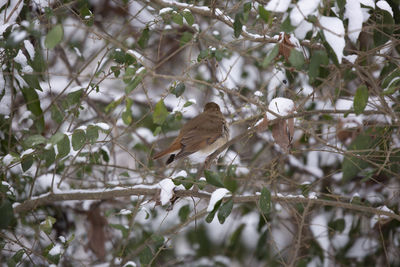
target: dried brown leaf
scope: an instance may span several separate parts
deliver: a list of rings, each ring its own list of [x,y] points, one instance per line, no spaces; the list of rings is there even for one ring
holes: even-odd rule
[[[272,126],[272,134],[275,141],[285,152],[288,152],[289,147],[290,143],[289,141],[288,130],[286,120],[279,120],[277,123]]]
[[[294,118],[290,118],[289,120],[288,118],[288,135],[289,143],[291,143],[293,139],[294,133]]]
[[[343,144],[347,144],[351,143],[360,132],[362,127],[360,124],[358,127],[354,127],[350,128],[345,127],[345,122],[344,122],[341,120],[340,120],[336,128],[336,134],[338,138]],[[358,122],[354,121],[354,124],[358,124]]]
[[[262,121],[256,126],[256,130],[260,132],[266,130],[268,127],[268,120],[265,114],[264,117]]]
[[[278,120],[272,127],[272,134],[276,143],[287,153],[293,140],[294,132],[294,118],[290,118],[286,120]],[[292,114],[295,112],[295,108],[289,113]]]
[[[291,51],[295,46],[290,40],[290,35],[289,35],[285,33],[281,33],[279,39],[280,42],[279,47],[279,54],[284,56],[285,60],[288,62]]]

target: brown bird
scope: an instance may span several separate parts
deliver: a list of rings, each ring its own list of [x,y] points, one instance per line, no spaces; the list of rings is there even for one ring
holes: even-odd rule
[[[227,123],[220,109],[219,105],[213,102],[210,102],[205,105],[203,112],[187,122],[180,131],[179,134],[168,148],[154,155],[153,159],[157,159],[166,155],[171,154],[165,164],[169,164],[175,160],[186,157],[196,152],[200,152],[210,154],[227,142],[229,138],[229,131]]]

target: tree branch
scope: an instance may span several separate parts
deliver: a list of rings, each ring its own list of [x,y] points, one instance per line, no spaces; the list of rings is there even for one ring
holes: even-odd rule
[[[126,197],[134,195],[141,196],[150,196],[156,199],[160,193],[160,189],[155,187],[153,188],[142,188],[138,187],[130,188],[122,188],[99,190],[72,190],[65,193],[47,193],[25,201],[22,203],[14,206],[14,213],[21,213],[31,211],[41,206],[52,204],[55,202],[71,200],[96,200],[109,199],[119,197]],[[323,206],[329,206],[367,213],[376,215],[385,216],[400,221],[400,215],[377,208],[339,201],[311,198],[306,198],[302,196],[272,196],[272,201],[284,203],[299,203]],[[191,190],[180,190],[175,192],[176,197],[182,198],[185,197],[193,197],[207,200],[211,197],[210,193]],[[255,194],[256,195],[244,196],[232,196],[234,203],[244,203],[257,202],[259,199],[259,195]]]

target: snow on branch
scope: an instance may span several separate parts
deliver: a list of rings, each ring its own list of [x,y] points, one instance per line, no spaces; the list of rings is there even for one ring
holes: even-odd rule
[[[140,187],[132,187],[124,188],[120,187],[113,189],[85,190],[70,190],[65,193],[56,193],[58,194],[47,193],[28,200],[20,204],[14,206],[14,213],[19,213],[28,212],[45,205],[52,204],[55,202],[71,200],[101,200],[119,197],[138,196],[149,196],[154,198],[157,198],[160,193],[159,185],[154,186]],[[400,221],[400,215],[382,208],[377,208],[341,201],[321,199],[314,197],[307,198],[302,195],[283,195],[279,193],[271,197],[272,202],[288,203],[292,204],[296,203],[300,203],[325,206],[329,206],[362,212],[380,216],[385,216]],[[180,190],[175,192],[176,197],[180,198],[187,197],[191,197],[208,200],[212,197],[210,193],[192,190]],[[225,198],[232,198],[235,203],[241,203],[258,202],[260,195],[257,193],[253,195],[239,196],[225,196]]]

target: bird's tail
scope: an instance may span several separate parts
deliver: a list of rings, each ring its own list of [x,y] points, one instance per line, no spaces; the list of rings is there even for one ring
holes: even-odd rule
[[[180,143],[175,141],[166,149],[160,152],[155,154],[153,157],[153,159],[157,159],[162,157],[168,154],[171,154],[180,150],[181,149],[181,145]]]
[[[165,155],[170,153],[168,149],[166,150],[165,150],[155,154],[153,157],[153,159],[157,159],[162,157],[165,156]]]

